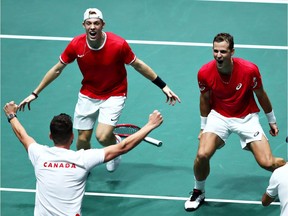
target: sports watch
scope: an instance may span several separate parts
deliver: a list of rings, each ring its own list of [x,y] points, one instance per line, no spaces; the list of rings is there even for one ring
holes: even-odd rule
[[[11,114],[7,115],[8,122],[10,123],[10,122],[14,117],[18,117],[17,116],[14,112],[14,114]]]

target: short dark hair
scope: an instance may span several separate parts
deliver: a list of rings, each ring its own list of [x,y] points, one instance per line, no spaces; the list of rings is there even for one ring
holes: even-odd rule
[[[56,145],[59,144],[64,144],[69,141],[70,138],[73,133],[73,126],[72,121],[70,116],[64,113],[62,113],[58,115],[53,117],[50,124],[50,130],[52,139]]]
[[[213,43],[214,45],[214,42],[219,42],[217,43],[225,41],[229,44],[229,49],[232,50],[234,49],[234,41],[233,36],[228,33],[221,33],[217,34],[214,38]]]

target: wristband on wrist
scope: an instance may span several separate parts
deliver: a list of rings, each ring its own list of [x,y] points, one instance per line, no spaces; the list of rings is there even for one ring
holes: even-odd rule
[[[14,118],[18,116],[14,113],[15,114],[11,114],[7,115],[7,119],[10,124],[10,121]]]
[[[200,128],[203,129],[205,128],[207,121],[207,117],[200,116],[201,121],[201,125]]]
[[[158,75],[155,80],[151,81],[161,89],[163,89],[166,85],[166,84]]]
[[[266,114],[267,120],[268,118],[268,123],[276,123],[276,118],[274,114],[274,113],[273,109],[271,112],[267,113]]]
[[[38,98],[38,95],[36,93],[32,92],[31,94],[35,96],[35,98]]]

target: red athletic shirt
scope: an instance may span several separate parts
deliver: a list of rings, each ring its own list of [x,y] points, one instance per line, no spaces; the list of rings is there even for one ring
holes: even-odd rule
[[[90,49],[86,41],[86,33],[75,37],[68,45],[60,57],[60,61],[65,64],[72,63],[76,58],[80,70],[83,76],[82,85],[80,92],[88,97],[96,99],[106,99],[112,96],[127,96],[127,74],[125,64],[130,64],[137,58],[126,41],[122,38],[112,33],[106,32],[106,40],[101,48],[97,50]]]
[[[258,67],[254,64],[250,62],[243,59],[237,58],[233,58],[233,63],[234,65],[231,79],[225,84],[221,78],[218,72],[216,62],[215,60],[211,61],[203,66],[198,73],[198,83],[201,93],[206,93],[204,92],[210,91],[210,98],[211,108],[226,117],[232,117],[241,118],[251,113],[259,112],[260,111],[258,107],[254,98],[253,90],[258,89],[262,86],[262,82],[260,73]]]

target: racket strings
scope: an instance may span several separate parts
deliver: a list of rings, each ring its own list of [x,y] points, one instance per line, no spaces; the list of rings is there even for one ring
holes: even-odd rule
[[[130,135],[138,131],[139,129],[133,127],[129,127],[125,126],[127,127],[117,127],[114,129],[114,133],[119,134],[128,134]]]

